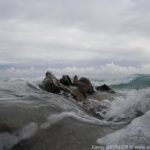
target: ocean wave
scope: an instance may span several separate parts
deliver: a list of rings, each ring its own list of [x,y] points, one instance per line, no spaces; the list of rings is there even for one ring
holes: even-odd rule
[[[115,77],[116,78],[112,77],[99,79],[100,78],[93,78],[92,81],[93,85],[98,86],[104,84],[106,84],[117,90],[121,91],[122,90],[138,89],[143,89],[149,87],[150,87],[150,75],[146,74],[137,74],[129,76]]]
[[[137,149],[141,149],[138,147],[142,146],[146,148],[142,148],[144,149],[149,149],[145,146],[150,146],[150,125],[149,127],[150,121],[150,112],[149,110],[146,114],[141,117],[135,119],[125,128],[117,131],[102,138],[99,138],[97,141],[97,143],[101,145],[105,145],[107,150],[107,146],[113,145],[114,146],[118,146],[118,147],[114,148],[117,150],[118,149],[124,150],[123,148],[119,148],[119,147],[119,145],[122,146],[124,145],[131,146],[130,148],[128,146],[128,149]]]
[[[114,143],[119,143],[118,140],[124,140],[123,136],[125,137],[129,136],[131,140],[133,136],[137,139],[135,135],[144,134],[144,138],[149,140],[149,135],[146,135],[149,129],[148,126],[149,122],[144,119],[139,120],[146,115],[149,120],[150,108],[150,88],[133,89],[129,89],[125,91],[121,90],[120,89],[121,93],[112,94],[104,93],[107,96],[102,100],[95,99],[92,97],[88,98],[89,106],[85,107],[81,104],[77,102],[72,98],[61,94],[59,95],[51,93],[44,91],[38,87],[39,81],[0,81],[0,89],[4,89],[0,93],[1,95],[0,100],[1,104],[0,109],[3,117],[0,121],[6,124],[11,127],[16,127],[18,130],[11,133],[6,132],[0,133],[0,149],[4,150],[4,148],[7,149],[13,146],[19,142],[25,139],[29,138],[38,132],[39,130],[43,132],[50,128],[56,124],[66,119],[71,119],[78,123],[80,122],[87,126],[89,125],[101,127],[102,126],[110,126],[125,125],[130,124],[123,131],[119,130],[110,137],[115,136]],[[145,83],[149,81],[149,75],[135,75],[128,78],[129,82],[125,84],[131,84],[131,82],[135,82],[137,80],[145,81]],[[106,136],[106,137],[98,139],[98,144],[104,143],[106,145],[114,141]],[[101,119],[94,116],[90,110],[92,108],[97,108],[95,113],[103,118]],[[139,123],[144,120],[144,125]],[[133,143],[136,143],[137,141],[133,139]],[[146,143],[145,139],[142,143]],[[111,95],[114,98],[110,99]],[[116,90],[117,93],[120,90]],[[102,93],[98,93],[102,96]],[[129,134],[125,134],[126,131]]]
[[[20,141],[31,137],[32,136],[37,132],[38,128],[37,124],[33,122],[30,123],[22,128],[22,129],[19,130],[14,132],[15,133],[7,133],[9,132],[0,133],[0,150],[3,150],[10,149],[16,144]]]
[[[100,112],[98,112],[104,119],[108,121],[119,122],[128,122],[132,120],[134,118],[142,115],[150,109],[150,89],[148,88],[149,89],[133,90],[127,92],[123,92],[125,93],[121,95],[123,96],[114,97],[116,98],[114,100],[109,102],[109,107],[107,110],[107,108],[103,110]]]
[[[108,77],[100,79],[98,78],[92,78],[92,80],[91,80],[94,86],[97,86],[105,84],[112,86],[117,85],[130,83],[130,81],[134,80],[136,77],[136,75],[131,75],[133,76],[129,76],[125,77],[127,76],[119,77],[117,77],[113,78],[115,77],[109,78],[111,77],[107,78]]]
[[[117,123],[112,123],[111,121],[111,123],[104,120],[100,120],[92,116],[86,115],[88,114],[84,114],[82,113],[78,114],[75,112],[71,112],[71,111],[69,112],[64,112],[57,114],[53,114],[47,117],[47,121],[44,123],[40,125],[41,129],[46,129],[50,127],[52,127],[50,126],[60,121],[65,118],[70,117],[68,118],[72,118],[81,122],[87,123],[87,124],[102,125],[113,125]]]
[[[143,89],[149,87],[150,87],[150,75],[137,74],[137,75],[132,76],[127,79],[129,79],[128,82],[124,83],[126,82],[122,82],[115,84],[110,85],[112,86],[112,88],[123,90],[124,89],[128,90],[133,89]]]

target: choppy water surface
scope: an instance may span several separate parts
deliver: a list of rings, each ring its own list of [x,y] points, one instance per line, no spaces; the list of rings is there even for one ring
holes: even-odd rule
[[[121,79],[119,83],[113,81],[109,83],[119,94],[113,96],[106,93],[104,100],[89,98],[86,106],[82,107],[82,104],[78,103],[70,97],[65,95],[57,95],[41,90],[38,86],[39,81],[12,80],[0,81],[0,150],[62,150],[85,150],[97,148],[103,148],[97,146],[102,146],[105,148],[110,145],[115,145],[150,146],[150,87],[149,89],[150,81],[150,75],[137,75],[129,78]],[[95,108],[97,116],[94,116],[87,110]],[[104,80],[93,80],[93,83],[101,85]],[[105,94],[99,93],[100,98]],[[130,147],[130,149],[134,149],[136,147]],[[99,118],[98,115],[102,117],[102,119]],[[124,149],[126,148],[122,147],[120,148]]]

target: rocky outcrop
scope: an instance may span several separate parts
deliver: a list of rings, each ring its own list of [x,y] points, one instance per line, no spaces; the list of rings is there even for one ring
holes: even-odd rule
[[[73,79],[73,85],[76,86],[77,86],[79,81],[78,80],[78,76],[76,74]]]
[[[48,71],[47,73],[46,71],[46,76],[42,82],[42,84],[40,86],[41,88],[49,92],[55,93],[59,93],[61,90],[61,86],[60,88],[59,82],[56,78],[52,73]]]
[[[60,82],[61,83],[66,86],[71,86],[72,84],[72,82],[69,76],[67,75],[63,75],[61,79],[59,80]]]
[[[60,82],[49,70],[46,74],[46,76],[44,80],[43,80],[41,85],[40,86],[41,88],[49,92],[56,93],[60,93],[58,92],[63,91],[71,94],[73,97],[74,98],[78,100],[79,98],[77,94],[73,92],[71,88],[69,88],[61,83]]]
[[[80,78],[80,79],[77,86],[80,92],[86,97],[87,94],[93,94],[94,93],[94,89],[89,79],[88,79],[84,77]]]
[[[109,85],[104,84],[101,86],[97,86],[96,89],[98,91],[111,93],[115,93],[115,91],[108,86]]]
[[[71,87],[71,88],[73,92],[76,96],[76,98],[75,98],[77,101],[84,102],[86,101],[86,97],[81,93],[77,87]]]
[[[73,84],[71,81],[70,77],[67,75],[63,75],[61,79],[59,80],[49,71],[48,71],[45,78],[40,86],[43,89],[49,92],[56,93],[60,93],[60,91],[62,91],[66,93],[70,93],[75,100],[85,102],[88,95],[95,95],[94,92],[95,92],[92,84],[90,80],[84,77],[83,77],[78,80],[78,76],[74,76]],[[104,84],[104,85],[96,87],[97,92],[98,91],[111,93],[115,93],[115,91],[113,90],[108,86]]]

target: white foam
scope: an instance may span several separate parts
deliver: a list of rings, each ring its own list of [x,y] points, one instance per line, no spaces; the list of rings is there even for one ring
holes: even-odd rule
[[[149,110],[146,114],[141,117],[135,119],[125,128],[117,131],[102,138],[99,138],[97,141],[98,144],[103,145],[124,145],[143,146],[149,145],[150,147],[150,112]]]
[[[42,130],[43,129],[46,129],[50,127],[52,127],[50,126],[60,121],[65,118],[70,117],[75,119],[81,122],[89,123],[90,124],[105,125],[110,125],[114,123],[110,123],[106,121],[102,121],[92,116],[89,116],[85,114],[79,114],[78,112],[78,114],[74,112],[64,112],[57,114],[53,114],[48,117],[46,122],[44,123],[40,126]]]
[[[19,140],[17,136],[9,133],[0,133],[0,150],[10,149],[11,147],[17,143],[18,143]]]
[[[38,125],[37,124],[32,122],[32,123],[29,124],[23,128],[19,131],[19,139],[25,139],[30,137],[36,133],[38,129]]]
[[[127,93],[125,93],[125,96],[120,96],[115,98],[110,104],[110,109],[102,116],[106,119],[105,120],[119,121],[123,120],[123,121],[127,120],[129,121],[135,117],[136,117],[137,113],[144,113],[148,110],[150,109],[150,89],[143,89],[141,90],[134,90],[130,91]]]
[[[12,147],[20,141],[24,139],[26,139],[32,136],[37,132],[38,128],[37,124],[32,122],[32,123],[29,124],[24,127],[20,130],[16,132],[11,134],[12,133],[6,133],[8,132],[2,133],[0,133],[0,150],[4,150],[12,148]]]

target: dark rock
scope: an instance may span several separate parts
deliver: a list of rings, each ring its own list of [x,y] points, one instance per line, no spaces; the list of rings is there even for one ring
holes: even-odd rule
[[[86,100],[86,98],[84,94],[80,92],[78,88],[74,88],[76,89],[73,89],[73,91],[76,96],[76,100],[81,102],[85,102]]]
[[[105,84],[101,86],[97,86],[96,89],[98,91],[105,92],[114,93],[116,92],[107,85]]]
[[[59,83],[55,76],[50,72],[48,72],[50,71],[46,72],[46,76],[44,80],[43,80],[41,85],[40,86],[41,88],[49,92],[55,93],[59,93],[61,89],[59,86]]]
[[[63,75],[61,79],[59,80],[60,82],[61,83],[66,86],[71,86],[72,84],[72,82],[69,76],[67,75]]]
[[[80,98],[71,88],[69,88],[61,83],[52,73],[48,71],[46,74],[46,76],[41,85],[40,84],[40,88],[41,88],[49,92],[56,93],[60,93],[58,92],[63,91],[71,94],[73,97],[74,98],[77,100],[81,99]]]
[[[72,84],[69,76],[65,75],[61,78],[63,79],[58,80],[52,73],[48,71],[45,78],[40,86],[43,89],[49,92],[56,93],[60,93],[58,92],[63,91],[65,93],[70,93],[73,97],[75,99],[79,101],[81,101],[85,102],[87,95],[93,94],[95,92],[91,83],[89,79],[82,77],[78,82],[78,78],[76,75],[74,78],[74,84],[78,86],[75,86],[73,87],[77,89],[75,90],[74,91],[70,85]],[[67,87],[68,86],[70,87]]]
[[[93,94],[94,92],[93,86],[92,85],[89,79],[83,77],[81,78],[80,79],[78,83],[78,88],[81,93],[86,97],[87,94]]]
[[[78,80],[78,76],[76,74],[73,79],[73,85],[76,86],[77,86],[79,81]]]

